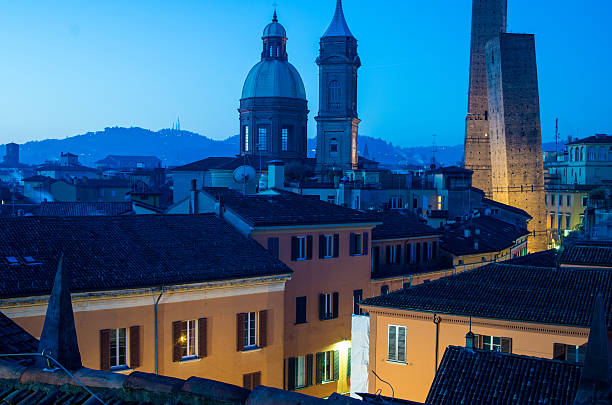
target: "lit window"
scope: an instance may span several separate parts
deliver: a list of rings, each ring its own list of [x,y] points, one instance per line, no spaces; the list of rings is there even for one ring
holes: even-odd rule
[[[324,319],[331,319],[333,316],[333,307],[332,294],[327,293],[329,294],[322,294],[322,300],[321,305],[322,303],[323,307],[321,310],[323,320]]]
[[[282,151],[287,151],[288,149],[288,130],[287,128],[283,128],[281,134],[281,143]]]
[[[306,260],[307,258],[307,238],[304,236],[299,236],[298,238],[297,236],[298,243],[298,247],[296,259],[299,260]]]
[[[298,356],[296,359],[296,365],[295,388],[302,388],[306,386],[306,360],[305,356]]]
[[[333,352],[331,351],[326,351],[328,352],[324,352],[323,361],[323,371],[324,369],[323,380],[326,381],[333,381]]]
[[[404,326],[388,325],[388,360],[395,362],[406,362],[406,327]]]
[[[244,333],[245,340],[244,345],[245,348],[251,348],[256,347],[256,312],[250,312],[245,314]]]
[[[110,330],[110,365],[111,369],[123,368],[127,368],[127,347],[126,328],[119,328]]]
[[[511,338],[507,338],[491,336],[482,336],[476,335],[476,337],[480,343],[477,347],[482,349],[507,353],[511,353],[512,340]]]
[[[257,144],[258,146],[258,150],[262,151],[266,151],[267,149],[267,129],[265,128],[258,128],[258,140]]]
[[[180,331],[178,344],[180,355],[182,359],[196,357],[196,320],[190,320],[188,321],[184,321],[180,323]]]
[[[553,359],[578,363],[583,363],[586,353],[586,345],[582,346],[570,345],[558,343],[554,343],[553,348]]]
[[[324,250],[325,248],[324,254],[324,258],[329,258],[333,257],[334,243],[333,241],[334,239],[333,235],[324,235]]]
[[[244,128],[244,148],[245,152],[248,152],[249,150],[249,128],[250,127],[246,126]]]
[[[442,210],[443,208],[443,196],[439,195],[437,197],[437,210]]]

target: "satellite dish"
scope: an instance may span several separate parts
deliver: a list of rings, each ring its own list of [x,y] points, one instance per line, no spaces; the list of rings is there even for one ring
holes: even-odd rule
[[[256,178],[256,173],[255,169],[251,166],[247,165],[243,165],[235,169],[233,173],[233,178],[235,182],[240,183],[247,183],[252,180]]]

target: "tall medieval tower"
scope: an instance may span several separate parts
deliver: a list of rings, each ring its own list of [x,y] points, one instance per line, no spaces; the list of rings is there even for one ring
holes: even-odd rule
[[[494,200],[522,209],[529,213],[532,217],[528,224],[531,235],[528,241],[528,251],[533,252],[547,249],[546,232],[545,189],[543,167],[538,84],[535,45],[534,36],[529,34],[510,34],[502,33],[487,43],[485,55],[487,64],[489,129],[492,164],[491,168],[492,196]]]
[[[491,162],[489,117],[487,91],[487,73],[485,59],[485,47],[487,42],[505,32],[507,20],[507,0],[473,0],[471,36],[468,113],[466,119],[465,146],[465,168],[473,171],[473,186],[481,189],[491,198],[492,193],[491,172]]]
[[[357,168],[358,160],[358,126],[360,122],[357,115],[357,71],[361,64],[357,51],[357,41],[350,31],[344,17],[341,0],[337,0],[335,13],[330,25],[320,41],[320,54],[316,61],[319,66],[319,112],[316,118],[317,124],[317,151],[316,156],[317,172],[324,177],[328,170]]]

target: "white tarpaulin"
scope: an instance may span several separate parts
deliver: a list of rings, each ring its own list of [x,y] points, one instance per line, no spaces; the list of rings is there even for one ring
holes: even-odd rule
[[[370,320],[369,316],[359,315],[352,315],[351,350],[351,370],[350,393],[350,397],[360,398],[354,393],[368,393],[368,387],[369,353],[369,338]]]

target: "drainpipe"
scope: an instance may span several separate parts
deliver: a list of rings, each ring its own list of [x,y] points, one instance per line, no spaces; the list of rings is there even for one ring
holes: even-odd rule
[[[432,321],[436,326],[435,347],[435,363],[434,367],[435,371],[435,374],[437,374],[438,366],[438,357],[439,337],[439,325],[441,321],[441,319],[438,315],[434,313]]]
[[[160,293],[156,300],[154,304],[154,344],[155,364],[155,374],[158,374],[158,304],[164,292],[164,286],[162,285]]]

